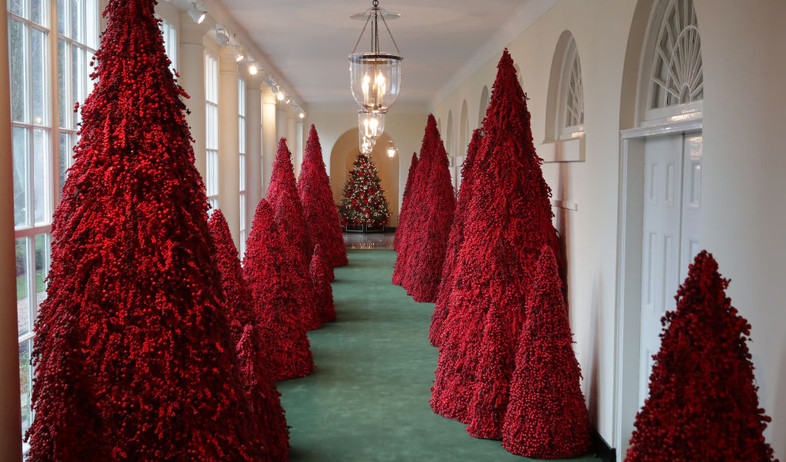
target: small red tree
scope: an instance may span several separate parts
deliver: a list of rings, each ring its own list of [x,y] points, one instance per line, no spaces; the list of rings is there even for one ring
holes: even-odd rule
[[[413,241],[408,262],[410,266],[404,286],[411,294],[416,302],[435,302],[443,268],[448,239],[455,212],[455,193],[452,184],[447,155],[433,116],[430,114],[426,136],[433,139],[431,146],[434,151],[427,158],[430,165],[425,166],[429,176],[424,178],[425,189],[422,196],[426,201],[417,208],[421,214],[420,221],[424,225],[413,228]]]
[[[348,261],[338,213],[333,198],[329,179],[322,156],[322,152],[318,134],[313,124],[306,144],[304,159],[297,184],[300,199],[303,209],[306,227],[312,246],[321,245],[326,260],[333,266],[345,266]]]
[[[217,268],[211,257],[204,185],[195,167],[182,92],[170,73],[152,0],[110,0],[104,13],[108,24],[95,57],[95,88],[83,106],[80,140],[52,225],[53,244],[48,296],[40,308],[33,355],[36,368],[33,396],[34,421],[28,434],[30,445],[27,461],[141,460],[198,461],[228,460],[239,461],[259,460],[265,458],[255,426],[249,425],[248,410],[222,306]]]
[[[318,329],[321,325],[312,282],[308,270],[312,250],[294,176],[290,152],[287,147],[285,138],[281,138],[273,168],[267,198],[275,213],[275,220],[281,240],[281,250],[280,257],[287,270],[282,273],[282,277],[288,279],[297,300],[298,315],[307,330]]]
[[[262,442],[272,460],[287,460],[289,451],[289,435],[283,408],[280,402],[280,395],[273,381],[265,347],[259,335],[259,328],[253,306],[253,300],[244,279],[237,251],[231,236],[229,228],[221,211],[216,209],[209,219],[209,229],[214,242],[213,257],[218,267],[225,300],[226,312],[230,327],[231,340],[236,349],[241,377],[250,408],[249,419],[254,419],[253,425],[260,429]]]
[[[316,292],[316,296],[320,310],[320,317],[322,322],[330,322],[335,320],[337,315],[334,305],[331,285],[329,271],[332,268],[323,255],[320,244],[316,244],[310,265],[310,273]]]
[[[572,458],[583,454],[591,450],[590,425],[586,405],[580,386],[581,372],[572,347],[572,336],[562,293],[562,282],[558,273],[558,265],[552,249],[546,245],[537,265],[526,307],[526,320],[519,339],[509,401],[504,419],[503,446],[514,454],[535,458]]]
[[[674,461],[719,461],[723,460],[774,461],[774,452],[762,435],[769,418],[759,406],[751,356],[747,347],[751,326],[736,310],[724,293],[730,281],[721,277],[716,260],[706,250],[699,253],[690,267],[688,276],[677,292],[676,311],[667,312],[662,321],[661,345],[650,376],[649,396],[636,418],[634,431],[625,461],[669,460]]]
[[[399,220],[394,239],[394,250],[399,253],[401,243],[407,231],[405,225],[407,218],[407,211],[410,205],[410,199],[412,187],[414,180],[418,163],[417,154],[413,152],[403,195],[401,209],[399,215]]]
[[[264,198],[258,204],[248,239],[244,258],[243,273],[251,292],[262,338],[262,344],[267,351],[272,375],[275,381],[304,376],[312,372],[314,366],[308,337],[302,322],[297,315],[297,302],[284,275],[290,269],[282,267],[280,240],[276,225],[272,208]]]

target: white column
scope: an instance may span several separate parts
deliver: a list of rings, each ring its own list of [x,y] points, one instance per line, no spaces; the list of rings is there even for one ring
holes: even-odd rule
[[[262,96],[260,84],[257,79],[248,77],[246,81],[246,207],[247,229],[250,229],[256,207],[262,196],[262,186],[263,182],[262,173]]]
[[[4,153],[0,158],[0,197],[4,197],[0,204],[0,460],[22,461],[21,411],[19,375],[19,362],[17,322],[14,224],[13,207],[12,139],[11,135],[9,58],[8,53],[8,21],[6,7],[0,9],[0,79],[0,152]]]
[[[203,40],[207,27],[203,25],[197,25],[186,12],[181,14],[180,29],[179,64],[180,84],[189,96],[185,103],[190,113],[186,117],[194,141],[193,146],[195,158],[195,164],[203,179],[206,177],[206,130],[204,50]]]
[[[269,185],[272,172],[272,165],[275,157],[278,140],[276,98],[269,87],[264,87],[262,91],[262,139],[262,150],[263,164],[262,169],[263,177],[262,186],[263,188],[262,195],[266,196],[267,189]]]
[[[239,248],[240,223],[239,202],[238,111],[238,68],[233,48],[228,46],[221,48],[219,56],[219,94],[218,117],[219,122],[218,153],[219,162],[218,175],[219,206],[227,222],[236,247]]]

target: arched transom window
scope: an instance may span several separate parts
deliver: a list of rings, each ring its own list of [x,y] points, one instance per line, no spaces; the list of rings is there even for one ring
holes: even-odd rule
[[[557,138],[570,138],[579,134],[584,131],[584,99],[581,66],[575,40],[571,34],[565,50],[561,75],[558,122],[557,126],[559,131]]]

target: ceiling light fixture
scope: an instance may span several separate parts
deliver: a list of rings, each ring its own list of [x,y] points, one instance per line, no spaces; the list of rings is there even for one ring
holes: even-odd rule
[[[254,61],[250,61],[248,65],[248,73],[253,76],[257,74],[259,70],[257,65]]]
[[[200,24],[204,21],[207,15],[207,11],[205,9],[201,4],[198,5],[196,1],[192,1],[188,11],[189,15],[195,23]]]
[[[215,30],[216,36],[216,40],[219,46],[224,47],[230,44],[230,37],[228,31],[225,26],[220,24],[216,24]]]
[[[397,152],[397,150],[395,146],[391,143],[388,147],[387,150],[387,154],[389,158],[393,158],[396,156]]]
[[[242,62],[245,58],[246,57],[244,52],[241,46],[239,45],[235,45],[235,59],[237,63]]]
[[[364,138],[375,140],[379,138],[384,131],[385,123],[385,113],[374,111],[368,112],[361,109],[358,113],[358,126]]]
[[[359,105],[367,111],[386,112],[396,101],[400,93],[402,55],[386,23],[386,18],[393,19],[400,17],[400,14],[387,12],[379,7],[379,0],[372,0],[372,7],[364,13],[353,15],[354,19],[366,19],[364,27],[352,52],[349,56],[350,64],[351,89],[354,98]],[[380,18],[395,48],[395,53],[381,51],[378,23]],[[370,28],[371,48],[369,52],[358,52],[357,48],[366,30]]]
[[[301,109],[299,113],[299,115],[298,113],[300,119],[304,119],[305,117],[305,112]]]
[[[279,90],[276,94],[277,100],[279,101],[283,101],[285,98],[286,97],[283,91]]]

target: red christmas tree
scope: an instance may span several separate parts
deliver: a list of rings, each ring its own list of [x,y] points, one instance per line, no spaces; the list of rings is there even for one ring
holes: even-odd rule
[[[432,303],[436,301],[438,289],[442,274],[448,239],[455,212],[455,194],[449,170],[448,158],[433,116],[430,114],[426,130],[426,137],[432,138],[430,145],[434,150],[431,155],[426,157],[429,163],[424,170],[429,175],[422,180],[425,187],[422,197],[426,200],[415,209],[421,214],[416,219],[423,225],[412,228],[412,244],[408,258],[409,269],[404,284],[415,301]]]
[[[472,182],[472,168],[478,147],[482,139],[482,129],[475,129],[468,147],[468,152],[462,167],[462,180],[453,223],[451,227],[440,284],[438,290],[438,294],[429,334],[431,345],[439,347],[442,331],[442,326],[448,314],[448,295],[452,286],[455,275],[455,268],[457,257],[464,239],[464,229],[472,193],[470,186]]]
[[[473,434],[499,437],[507,398],[503,395],[509,386],[513,349],[524,320],[524,305],[536,261],[544,243],[557,249],[558,237],[551,223],[550,189],[543,178],[540,166],[542,161],[535,154],[525,96],[518,82],[511,57],[506,49],[498,65],[498,72],[483,128],[484,136],[473,163],[470,186],[472,193],[464,229],[464,240],[455,263],[452,285],[447,295],[448,314],[443,326],[435,385],[432,389],[432,408],[442,415],[469,423]],[[476,393],[472,413],[468,414],[469,397]],[[483,336],[485,330],[495,334]]]
[[[52,224],[53,244],[48,296],[40,308],[35,341],[34,421],[29,433],[29,461],[141,460],[202,461],[224,460],[251,461],[265,457],[246,403],[222,305],[218,273],[211,251],[204,186],[196,169],[184,114],[183,91],[172,78],[154,10],[155,0],[110,0],[105,12],[107,27],[95,56],[95,88],[82,107],[82,122],[74,167],[70,171]]]
[[[737,311],[724,293],[730,282],[718,273],[718,264],[709,252],[701,251],[690,266],[688,277],[678,290],[676,311],[666,313],[662,321],[661,348],[654,357],[655,361],[650,378],[649,396],[636,418],[635,427],[625,461],[669,460],[674,461],[774,461],[773,449],[764,441],[763,432],[770,419],[759,406],[751,358],[747,345],[751,326]]]
[[[405,225],[407,218],[407,211],[410,206],[410,197],[418,163],[417,154],[413,152],[410,168],[409,169],[402,200],[402,206],[399,215],[399,220],[394,239],[394,250],[399,253],[401,243],[407,231]]]
[[[318,134],[313,124],[306,144],[305,154],[297,184],[299,195],[310,240],[313,245],[321,245],[327,260],[332,266],[343,266],[348,263],[345,245],[342,234],[341,225],[336,206],[333,201],[329,178],[322,157],[322,152]]]
[[[288,279],[297,300],[299,318],[307,330],[318,329],[321,325],[315,298],[314,289],[308,270],[312,250],[294,176],[290,152],[287,147],[285,138],[281,138],[273,168],[267,198],[275,213],[275,219],[278,231],[281,237],[281,263],[288,269],[281,274]]]
[[[581,372],[572,347],[572,336],[562,293],[562,282],[558,273],[558,265],[552,249],[545,246],[537,266],[530,293],[527,300],[525,324],[518,341],[518,348],[503,433],[503,446],[514,454],[535,458],[572,458],[586,453],[591,449],[590,424],[584,398],[580,388]]]
[[[289,435],[283,408],[280,402],[280,395],[273,381],[265,347],[261,340],[252,298],[243,276],[238,254],[225,219],[220,210],[214,210],[209,221],[209,227],[214,244],[213,257],[218,267],[225,300],[227,317],[229,321],[231,340],[236,349],[241,376],[251,412],[249,417],[260,430],[263,444],[272,460],[287,460],[289,451]]]
[[[343,197],[339,207],[339,212],[344,226],[361,226],[367,228],[381,228],[386,224],[390,215],[388,206],[377,170],[371,157],[360,152],[351,169],[343,190]]]
[[[322,322],[330,322],[335,320],[337,315],[334,305],[329,270],[332,268],[323,255],[321,244],[316,244],[310,266],[310,273],[315,288],[318,305],[320,308],[320,317]]]
[[[297,301],[291,290],[288,279],[283,275],[290,269],[282,267],[280,239],[277,229],[272,208],[264,198],[259,202],[248,239],[243,268],[244,277],[248,284],[253,300],[262,339],[262,344],[268,353],[269,364],[274,381],[305,376],[312,372],[314,366],[308,338],[302,322],[298,317]]]

